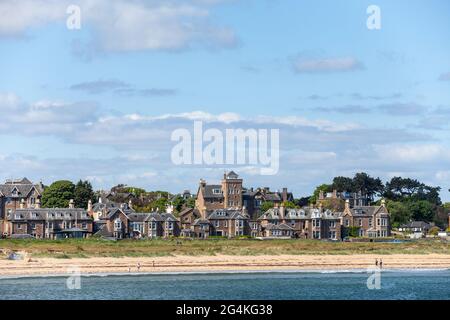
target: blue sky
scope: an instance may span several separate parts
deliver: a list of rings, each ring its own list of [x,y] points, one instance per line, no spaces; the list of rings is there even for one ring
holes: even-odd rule
[[[298,197],[310,194],[316,185],[327,182],[336,175],[351,175],[362,170],[386,180],[397,175],[412,177],[443,188],[442,198],[449,201],[450,162],[449,135],[450,101],[450,3],[446,1],[331,1],[221,0],[127,1],[85,0],[75,1],[31,0],[17,1],[5,0],[0,2],[0,110],[3,120],[0,124],[0,179],[25,176],[48,183],[55,179],[90,179],[96,188],[108,188],[119,182],[151,189],[165,189],[176,193],[186,188],[195,190],[199,178],[218,181],[224,168],[180,167],[170,164],[170,133],[177,127],[192,128],[192,118],[203,120],[214,128],[279,128],[281,136],[281,171],[275,176],[259,176],[251,167],[233,168],[243,176],[248,186],[270,186],[275,190],[287,185]],[[81,6],[82,30],[68,30],[66,8],[72,4]],[[381,8],[381,30],[370,30],[366,28],[367,6],[374,4]],[[261,124],[261,117],[272,119]]]

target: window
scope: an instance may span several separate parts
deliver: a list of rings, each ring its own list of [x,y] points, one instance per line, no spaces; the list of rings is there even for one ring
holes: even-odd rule
[[[116,219],[114,222],[114,229],[117,230],[118,230],[122,229],[122,221],[120,219]]]
[[[21,230],[22,229],[22,225],[21,224],[17,224],[17,229]]]
[[[36,228],[36,224],[35,223],[31,223],[30,227],[31,227],[32,230],[35,230]]]
[[[335,228],[336,226],[336,222],[334,221],[330,221],[330,228]]]
[[[380,219],[377,219],[377,224],[379,227],[380,223]]]
[[[345,219],[345,226],[348,227],[350,226],[350,222],[349,219]]]
[[[87,224],[88,223],[84,222],[82,224],[82,229],[87,229]]]
[[[362,226],[362,219],[359,219],[359,226]]]
[[[373,226],[373,222],[372,218],[369,218],[368,223],[370,228],[371,227]]]
[[[214,221],[214,223],[215,227],[219,227],[220,226],[220,222],[218,220]]]

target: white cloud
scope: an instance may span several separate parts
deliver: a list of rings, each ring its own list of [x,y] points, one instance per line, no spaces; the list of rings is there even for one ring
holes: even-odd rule
[[[446,162],[450,161],[450,148],[437,144],[425,144],[403,145],[395,145],[390,144],[384,145],[375,146],[375,151],[378,152],[381,157],[386,160],[405,163],[421,163],[430,164],[436,162]]]
[[[210,11],[215,2],[209,3],[193,1],[169,1],[157,0],[153,1],[135,0],[80,0],[82,28],[88,28],[92,35],[91,43],[86,45],[84,49],[80,49],[78,43],[78,52],[80,53],[84,50],[96,50],[104,52],[114,52],[148,50],[180,50],[199,45],[227,47],[236,45],[237,40],[233,31],[226,27],[216,25],[210,17]],[[66,9],[74,1],[66,0],[2,0],[0,4],[0,36],[20,36],[25,34],[29,29],[57,22],[64,25],[67,18]]]
[[[42,26],[55,21],[62,21],[66,16],[67,1],[55,0],[2,0],[0,3],[0,36],[22,36],[29,28]]]
[[[295,72],[300,73],[323,73],[344,72],[353,71],[364,68],[363,67],[362,63],[353,57],[324,58],[308,58],[301,56],[296,58],[293,62],[293,67]]]

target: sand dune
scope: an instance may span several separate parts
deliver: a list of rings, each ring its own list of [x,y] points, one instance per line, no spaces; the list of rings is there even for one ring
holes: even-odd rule
[[[82,273],[118,273],[137,272],[137,264],[141,265],[140,272],[198,272],[221,271],[251,271],[316,270],[330,270],[363,269],[374,266],[375,259],[382,259],[384,268],[392,269],[415,268],[419,269],[436,268],[450,268],[450,255],[442,254],[417,255],[411,254],[374,255],[275,255],[253,256],[227,256],[223,255],[209,256],[188,256],[129,258],[83,258],[63,259],[47,258],[35,259],[31,262],[24,260],[20,261],[0,260],[0,276],[21,275],[66,274],[75,268],[79,268]]]

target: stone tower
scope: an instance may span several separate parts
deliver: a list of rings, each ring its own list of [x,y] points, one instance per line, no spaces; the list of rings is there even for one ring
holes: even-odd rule
[[[243,180],[239,178],[239,176],[234,172],[232,171],[228,173],[225,172],[222,182],[222,188],[224,199],[224,208],[242,208],[243,201],[242,190],[242,186]]]

